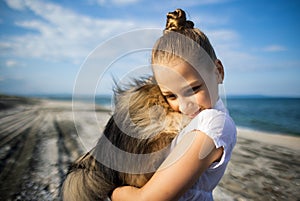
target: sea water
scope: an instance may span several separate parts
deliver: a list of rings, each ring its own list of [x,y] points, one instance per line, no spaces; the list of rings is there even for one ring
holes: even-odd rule
[[[252,129],[277,133],[283,134],[287,134],[300,136],[300,98],[289,98],[262,97],[258,98],[227,98],[226,101],[227,107],[229,111],[237,126],[246,127]]]

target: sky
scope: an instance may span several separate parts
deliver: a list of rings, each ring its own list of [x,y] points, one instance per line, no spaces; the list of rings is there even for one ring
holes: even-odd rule
[[[176,0],[163,1],[135,0],[39,0],[0,0],[0,93],[16,95],[51,94],[72,94],[80,84],[82,94],[90,84],[94,87],[91,91],[101,94],[111,94],[113,79],[121,79],[129,74],[134,77],[140,70],[142,75],[149,64],[150,49],[164,28],[167,13],[177,8],[181,8],[186,11],[188,19],[193,21],[196,27],[206,33],[225,69],[225,77],[223,89],[227,95],[255,95],[300,97],[300,38],[300,11],[300,2],[292,0]],[[97,64],[98,71],[94,72],[89,66]],[[95,57],[99,58],[94,63],[89,61]]]

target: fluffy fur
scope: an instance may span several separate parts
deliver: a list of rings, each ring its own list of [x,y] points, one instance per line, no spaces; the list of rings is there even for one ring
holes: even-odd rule
[[[165,158],[168,151],[168,146],[176,135],[187,123],[188,119],[178,113],[173,111],[165,101],[158,87],[150,80],[145,80],[141,81],[136,81],[133,85],[126,89],[118,88],[115,93],[115,111],[104,129],[103,136],[99,140],[95,148],[78,159],[72,164],[62,188],[62,196],[64,201],[76,201],[103,200],[107,199],[115,188],[124,185],[128,185],[141,187],[150,179],[154,172]],[[129,158],[123,159],[111,149],[113,146],[117,147],[121,150],[133,155],[138,154],[160,153],[158,154],[150,154],[148,160],[135,160],[135,158]],[[121,164],[122,167],[129,167],[136,170],[141,170],[141,172],[134,172],[120,171],[110,168]],[[102,164],[102,158],[109,162],[109,164]],[[144,173],[145,169],[152,171]]]

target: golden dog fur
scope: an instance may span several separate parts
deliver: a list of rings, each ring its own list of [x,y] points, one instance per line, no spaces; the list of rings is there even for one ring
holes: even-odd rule
[[[117,88],[115,92],[115,111],[105,127],[104,131],[97,144],[91,151],[82,156],[73,163],[70,168],[62,188],[62,198],[66,201],[79,201],[102,200],[107,199],[115,188],[124,185],[129,185],[138,187],[142,187],[150,178],[165,158],[168,152],[168,148],[171,142],[181,129],[188,123],[188,119],[179,113],[173,111],[166,102],[157,85],[150,79],[137,81],[126,89]],[[148,160],[138,160],[127,158],[125,160],[112,151],[111,147],[116,147],[120,150],[130,153],[134,156],[138,154],[142,155],[149,154]],[[142,170],[135,172],[122,171],[115,169],[116,165],[126,166]],[[109,164],[101,163],[104,158]],[[151,170],[145,172],[143,170]]]

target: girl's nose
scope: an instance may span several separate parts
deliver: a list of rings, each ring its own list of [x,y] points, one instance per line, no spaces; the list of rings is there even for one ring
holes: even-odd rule
[[[196,113],[199,109],[199,107],[195,100],[185,99],[180,99],[179,102],[179,111],[184,114],[188,115],[192,115]]]

